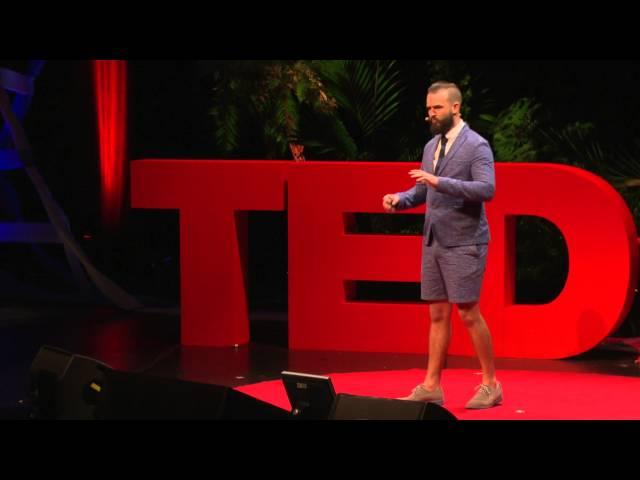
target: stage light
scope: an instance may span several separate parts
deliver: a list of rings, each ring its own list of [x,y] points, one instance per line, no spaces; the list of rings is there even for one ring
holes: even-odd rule
[[[124,199],[124,190],[126,171],[125,165],[126,159],[126,127],[127,123],[126,98],[127,81],[126,60],[94,60],[93,65],[99,145],[100,170],[101,178],[101,212],[103,225],[108,229],[116,228],[120,221]]]

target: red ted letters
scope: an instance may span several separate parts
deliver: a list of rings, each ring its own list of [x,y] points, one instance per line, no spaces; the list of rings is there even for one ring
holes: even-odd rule
[[[190,160],[139,160],[132,163],[132,207],[180,210],[181,340],[184,345],[223,346],[246,343],[249,339],[245,279],[246,267],[246,212],[253,210],[288,210],[289,349],[424,353],[428,345],[428,307],[422,303],[367,302],[350,300],[347,289],[352,280],[420,282],[421,236],[348,233],[347,224],[350,213],[382,213],[381,199],[384,194],[404,190],[412,185],[407,173],[415,163],[376,163]],[[575,355],[592,348],[618,327],[628,313],[636,287],[638,239],[633,219],[621,196],[603,179],[583,170],[555,164],[496,163],[496,196],[486,206],[492,238],[481,299],[482,312],[491,330],[497,357],[560,358]],[[515,266],[515,217],[524,215],[544,217],[561,231],[568,247],[569,271],[565,287],[555,300],[543,305],[514,304]],[[450,354],[473,355],[472,346],[465,329],[454,313]],[[395,214],[424,212],[424,207]]]

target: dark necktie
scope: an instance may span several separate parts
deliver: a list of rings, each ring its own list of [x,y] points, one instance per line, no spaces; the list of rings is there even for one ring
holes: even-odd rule
[[[435,173],[436,175],[438,166],[440,165],[445,155],[446,149],[446,145],[448,140],[446,136],[444,134],[441,136],[440,149],[437,161],[434,164],[434,175]]]

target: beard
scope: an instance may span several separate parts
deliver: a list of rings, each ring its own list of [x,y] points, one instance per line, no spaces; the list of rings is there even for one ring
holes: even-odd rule
[[[453,124],[453,114],[449,114],[440,120],[433,119],[430,123],[430,130],[433,135],[439,134],[445,134],[452,128]]]

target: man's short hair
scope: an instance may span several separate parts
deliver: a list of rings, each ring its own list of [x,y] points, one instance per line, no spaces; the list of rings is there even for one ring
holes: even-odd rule
[[[442,81],[439,81],[432,84],[428,89],[428,93],[434,93],[440,90],[444,89],[448,89],[448,97],[450,102],[455,103],[462,103],[462,95],[460,90],[455,83]]]

